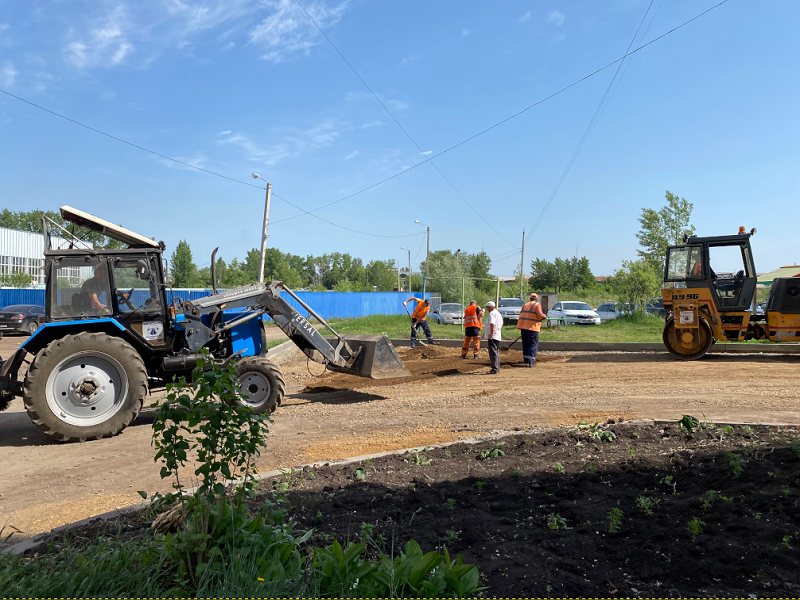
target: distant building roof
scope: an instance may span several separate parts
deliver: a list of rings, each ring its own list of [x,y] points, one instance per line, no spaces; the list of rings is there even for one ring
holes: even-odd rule
[[[790,265],[781,267],[773,271],[767,273],[759,274],[757,281],[760,284],[770,285],[775,278],[788,277],[800,277],[800,265]]]

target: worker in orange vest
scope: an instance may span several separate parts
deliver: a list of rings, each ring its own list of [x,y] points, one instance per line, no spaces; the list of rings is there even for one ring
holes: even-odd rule
[[[427,322],[427,315],[430,309],[430,299],[423,299],[412,297],[403,303],[405,307],[408,302],[414,301],[418,302],[411,315],[412,322],[411,339],[411,347],[415,348],[417,337],[417,328],[422,328],[429,344],[436,345],[437,343],[433,338],[431,331]]]
[[[535,293],[531,293],[529,302],[523,305],[519,315],[519,319],[516,328],[520,330],[523,349],[523,356],[525,367],[531,367],[535,366],[538,349],[538,341],[541,322],[545,320],[546,318],[538,301],[538,295]]]
[[[471,341],[474,347],[474,351],[473,359],[480,359],[480,334],[482,326],[476,301],[473,300],[465,310],[464,317],[465,336],[463,342],[461,358],[466,360]]]

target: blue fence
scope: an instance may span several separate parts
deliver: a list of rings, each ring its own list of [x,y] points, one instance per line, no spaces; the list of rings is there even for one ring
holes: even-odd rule
[[[412,295],[407,292],[295,292],[299,297],[324,319],[351,318],[374,315],[383,315],[406,314],[402,303]],[[36,304],[45,306],[45,289],[26,289],[0,288],[0,307],[16,304]],[[211,294],[210,290],[175,289],[172,294],[185,300],[194,300]],[[140,307],[150,295],[144,291],[134,291],[132,302]],[[300,313],[307,317],[307,311],[285,292],[281,296]]]

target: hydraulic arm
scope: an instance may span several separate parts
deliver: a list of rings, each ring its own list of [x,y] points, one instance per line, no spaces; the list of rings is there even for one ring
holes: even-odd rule
[[[196,352],[215,337],[251,319],[261,318],[263,314],[269,315],[287,336],[312,360],[326,365],[333,370],[378,379],[410,376],[402,361],[386,336],[371,335],[347,336],[340,335],[321,317],[280,281],[272,281],[267,283],[255,283],[192,301],[183,301],[181,306],[186,322],[186,336],[188,349]],[[307,311],[333,333],[334,337],[327,339],[287,302],[280,295],[284,290]],[[221,315],[225,309],[249,308],[250,310],[231,320],[225,322]]]

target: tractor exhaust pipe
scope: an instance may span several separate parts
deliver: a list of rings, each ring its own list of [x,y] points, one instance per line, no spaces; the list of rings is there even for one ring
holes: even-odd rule
[[[216,254],[219,248],[217,246],[212,253],[211,258],[211,264],[212,286],[213,292],[216,296],[217,292],[216,262],[215,260]]]

